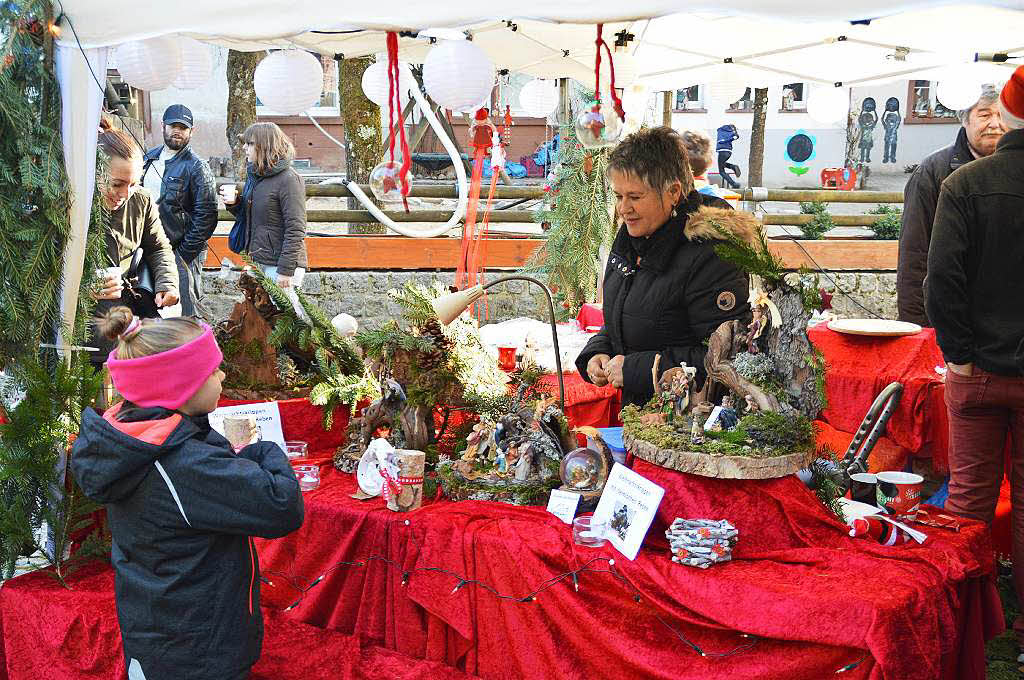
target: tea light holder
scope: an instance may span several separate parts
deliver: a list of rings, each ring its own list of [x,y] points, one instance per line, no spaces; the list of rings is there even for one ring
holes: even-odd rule
[[[572,527],[573,539],[575,544],[588,547],[600,547],[606,543],[605,533],[607,528],[607,523],[593,523],[593,514],[585,514],[577,517],[573,520]]]
[[[304,441],[285,441],[285,453],[289,459],[304,458],[307,456],[308,448],[308,443]]]
[[[302,465],[294,465],[293,469],[295,473],[299,484],[300,490],[304,492],[314,490],[318,488],[320,481],[320,474],[319,465],[313,464],[304,464]]]

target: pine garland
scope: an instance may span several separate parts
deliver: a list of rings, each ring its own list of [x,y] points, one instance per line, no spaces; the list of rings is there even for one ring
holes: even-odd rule
[[[54,15],[50,3],[39,0],[0,3],[3,44],[0,53],[0,128],[8,133],[0,136],[0,243],[0,375],[4,383],[0,403],[10,422],[0,427],[0,567],[9,575],[19,554],[41,549],[61,580],[74,566],[63,559],[69,533],[84,528],[83,517],[95,508],[76,487],[63,494],[66,469],[58,464],[80,424],[81,413],[99,391],[99,380],[84,353],[74,353],[66,363],[51,349],[41,350],[40,344],[53,342],[60,323],[59,293],[63,269],[63,253],[71,231],[69,213],[72,197],[63,161],[59,89],[53,70],[53,42],[47,27]],[[107,219],[97,190],[86,241],[86,257],[74,328],[63,328],[66,344],[85,345],[86,325],[95,304],[88,292],[96,285],[95,270],[101,266]],[[51,530],[53,546],[48,551],[38,530],[45,525]],[[88,540],[88,547],[102,549],[102,541]],[[89,556],[93,550],[79,550],[75,556]]]
[[[721,242],[714,244],[714,252],[723,260],[750,274],[759,276],[763,281],[774,286],[781,284],[785,275],[783,262],[771,252],[763,231],[759,231],[757,235],[757,244],[753,246],[732,231],[712,220],[712,224],[720,236]]]
[[[595,300],[599,266],[599,249],[610,244],[616,231],[609,211],[609,193],[605,178],[608,150],[586,151],[578,141],[572,124],[560,127],[561,145],[559,151],[560,165],[551,190],[554,194],[554,206],[545,208],[535,215],[535,221],[551,225],[545,243],[530,258],[523,268],[523,272],[543,275],[561,306],[555,310],[563,319],[575,316],[584,302]]]

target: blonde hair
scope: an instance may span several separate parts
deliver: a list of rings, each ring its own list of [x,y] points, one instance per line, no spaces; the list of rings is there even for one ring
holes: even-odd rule
[[[162,319],[144,319],[129,331],[135,317],[127,306],[116,306],[98,318],[98,330],[108,339],[118,341],[117,358],[122,360],[138,358],[173,350],[195,339],[205,331],[202,325],[193,319],[186,317]]]
[[[295,155],[295,150],[292,142],[284,133],[277,124],[269,122],[259,122],[249,126],[242,135],[243,142],[254,145],[256,150],[256,155],[254,164],[258,174],[268,174],[276,164],[283,160],[292,160]]]
[[[687,130],[682,133],[682,140],[692,172],[694,177],[702,176],[710,166],[712,162],[711,141],[709,137],[702,132]]]

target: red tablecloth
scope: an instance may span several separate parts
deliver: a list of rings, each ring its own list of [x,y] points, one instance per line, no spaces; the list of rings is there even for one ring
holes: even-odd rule
[[[598,387],[583,380],[579,373],[563,373],[566,403],[566,415],[571,427],[589,426],[604,427],[621,425],[619,414],[622,408],[620,391],[610,386]],[[553,373],[542,377],[539,386],[553,395],[558,395],[557,379]]]
[[[936,343],[933,329],[925,329],[916,335],[887,338],[840,334],[820,325],[810,329],[808,333],[813,344],[823,353],[826,364],[826,393],[828,405],[821,418],[837,430],[849,433],[855,432],[874,399],[891,382],[897,381],[903,384],[904,390],[898,406],[888,423],[887,436],[896,444],[916,456],[931,457],[934,469],[943,474],[948,473],[948,427],[944,402],[944,381],[934,368],[945,364]]]
[[[114,598],[114,575],[109,566],[97,562],[72,575],[69,591],[46,572],[31,573],[6,582],[0,590],[0,626],[3,642],[0,648],[0,678],[7,680],[123,680],[124,664]],[[470,676],[444,664],[412,658],[387,649],[363,643],[356,637],[303,624],[277,610],[264,609],[265,634],[262,656],[253,669],[251,680],[378,680],[382,678],[406,680],[472,680]]]
[[[577,320],[584,330],[592,329],[599,330],[604,324],[603,309],[600,304],[590,303],[585,303],[581,308],[577,316]]]
[[[379,500],[355,501],[355,479],[326,468],[320,489],[306,494],[306,524],[284,540],[256,540],[264,573],[275,585],[262,587],[265,604],[283,608],[300,599],[302,589],[324,574],[324,580],[305,594],[290,616],[413,656],[443,661],[485,678],[561,677],[566,678],[824,678],[857,659],[864,660],[847,678],[966,679],[984,677],[983,639],[1002,630],[1001,609],[991,580],[992,562],[988,531],[969,521],[960,533],[929,528],[929,542],[889,548],[851,537],[794,477],[765,481],[712,480],[666,470],[640,461],[636,470],[667,489],[657,524],[636,561],[629,562],[608,546],[592,550],[572,544],[570,528],[543,510],[483,502],[436,502],[410,514],[390,513]],[[705,571],[671,564],[661,530],[675,516],[729,518],[741,532],[733,561]],[[577,593],[566,578],[527,603],[516,601],[547,581],[598,556],[613,558],[619,581],[609,573],[584,573]],[[709,652],[728,651],[749,641],[739,633],[761,636],[755,648],[723,659],[698,656],[658,621],[658,617]],[[514,599],[499,599],[482,586],[469,584],[452,593],[460,579],[477,579]]]

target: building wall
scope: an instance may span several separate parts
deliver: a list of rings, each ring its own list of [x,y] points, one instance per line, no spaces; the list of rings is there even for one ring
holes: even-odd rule
[[[804,112],[782,112],[782,88],[772,88],[769,93],[766,121],[764,163],[764,185],[770,187],[820,187],[820,171],[827,167],[842,167],[844,163],[846,134],[845,121],[829,125],[817,122]],[[906,166],[916,163],[933,151],[953,142],[959,128],[958,122],[926,124],[907,122],[908,81],[897,81],[869,87],[851,88],[851,104],[858,112],[865,97],[874,97],[880,117],[888,98],[895,97],[899,103],[900,123],[895,163],[883,163],[884,130],[880,120],[874,131],[870,166],[872,174],[902,174]],[[749,146],[753,114],[726,112],[728,103],[713,101],[706,93],[704,105],[708,112],[673,112],[672,126],[678,130],[693,129],[705,132],[715,141],[717,127],[730,123],[736,125],[740,138],[735,143],[731,161],[743,169],[742,184],[748,170]],[[786,158],[786,149],[789,138],[801,132],[805,133],[814,141],[814,156],[803,164],[809,170],[801,176],[788,169],[801,166]],[[660,124],[660,111],[651,109],[648,114],[648,124]],[[712,170],[717,171],[717,157]],[[659,103],[661,94],[657,93]]]

